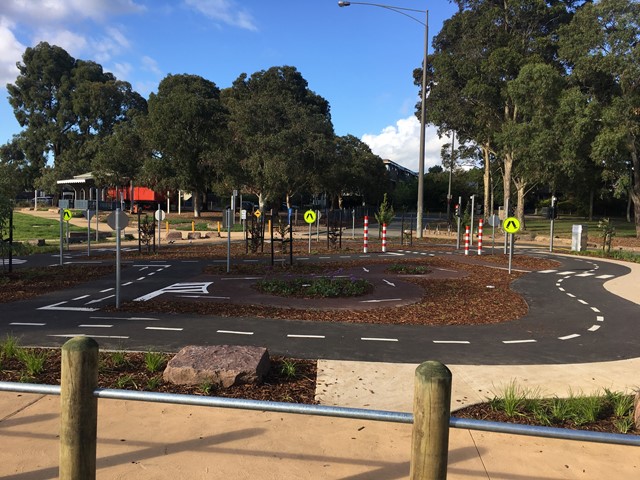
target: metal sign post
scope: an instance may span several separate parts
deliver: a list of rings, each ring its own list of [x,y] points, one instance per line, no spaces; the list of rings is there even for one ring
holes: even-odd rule
[[[227,208],[226,212],[227,218],[226,217],[228,231],[227,242],[227,273],[230,273],[230,258],[231,252],[231,222],[232,210]]]
[[[116,242],[116,284],[115,297],[116,309],[118,309],[120,305],[120,297],[121,275],[121,249],[120,228],[121,230],[120,221],[120,215],[121,211],[118,207],[115,212],[116,213],[115,218]]]
[[[91,256],[91,237],[90,228],[91,220],[93,216],[93,212],[88,208],[85,212],[85,217],[87,220],[87,256]]]
[[[511,274],[512,265],[513,249],[513,238],[514,234],[513,233],[509,233],[509,247],[508,268],[508,273]]]
[[[59,263],[61,267],[63,264],[63,213],[63,209],[59,208],[60,214],[60,249],[59,247],[60,261]]]
[[[550,243],[549,250],[552,254],[553,251],[554,233],[554,221],[556,214],[555,215],[556,204],[557,198],[553,195],[551,199],[551,203],[550,234]]]

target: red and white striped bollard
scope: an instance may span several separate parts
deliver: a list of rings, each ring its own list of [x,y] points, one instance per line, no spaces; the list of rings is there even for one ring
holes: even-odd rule
[[[483,219],[481,218],[479,219],[478,236],[478,255],[482,255],[482,249],[483,229]]]
[[[368,237],[369,223],[368,216],[364,216],[364,232],[363,236],[364,248],[364,253],[368,253]]]
[[[388,225],[384,224],[382,226],[382,252],[384,253],[386,252],[387,240],[387,226]]]
[[[470,232],[470,228],[469,226],[465,226],[464,246],[464,253],[465,255],[469,255],[469,244]]]

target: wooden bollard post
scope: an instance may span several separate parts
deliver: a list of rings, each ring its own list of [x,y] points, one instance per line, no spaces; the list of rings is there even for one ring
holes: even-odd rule
[[[445,480],[447,476],[447,468],[452,375],[449,369],[440,362],[428,361],[419,365],[415,372],[414,402],[413,413],[414,417],[412,437],[410,476],[410,480]]]
[[[90,480],[96,478],[97,407],[97,399],[92,392],[97,388],[98,368],[98,345],[95,340],[88,337],[74,337],[65,343],[62,348],[61,363],[61,397],[60,456],[59,479],[64,480]]]

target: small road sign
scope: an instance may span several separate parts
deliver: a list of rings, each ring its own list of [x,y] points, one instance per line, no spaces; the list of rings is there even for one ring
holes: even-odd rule
[[[111,229],[116,230],[116,216],[118,216],[118,225],[121,230],[127,227],[129,222],[129,217],[123,212],[118,210],[112,212],[107,218],[107,223]]]
[[[498,215],[497,214],[493,214],[489,216],[488,221],[489,225],[493,227],[495,227],[499,226],[500,220]]]
[[[91,220],[95,214],[95,211],[90,209],[86,209],[88,210],[85,210],[85,214],[84,215],[87,220]]]
[[[307,210],[304,215],[304,220],[309,224],[311,224],[315,222],[317,217],[316,214],[316,212],[312,210]]]
[[[261,214],[261,211],[258,209],[254,211],[254,216],[255,214],[256,218],[260,218]]]
[[[160,209],[159,209],[155,211],[154,218],[158,221],[162,221],[165,219],[166,215],[164,211]]]
[[[507,217],[503,222],[503,230],[508,233],[512,234],[518,232],[520,229],[520,224],[519,220],[515,217]]]
[[[68,222],[72,217],[72,213],[71,210],[67,209],[64,209],[63,214],[63,219]]]

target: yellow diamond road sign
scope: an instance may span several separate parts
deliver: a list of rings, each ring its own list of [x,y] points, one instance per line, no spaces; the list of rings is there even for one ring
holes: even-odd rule
[[[315,222],[316,220],[316,215],[315,211],[311,210],[307,210],[304,215],[304,220],[309,224],[311,224]]]
[[[63,217],[64,221],[68,221],[72,218],[72,214],[71,210],[67,209],[64,209],[63,212]]]
[[[507,217],[503,222],[503,230],[508,233],[512,234],[518,232],[520,228],[520,224],[519,220],[515,217]]]
[[[260,218],[261,214],[261,211],[258,209],[253,213],[256,218]]]

